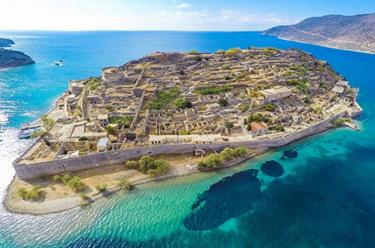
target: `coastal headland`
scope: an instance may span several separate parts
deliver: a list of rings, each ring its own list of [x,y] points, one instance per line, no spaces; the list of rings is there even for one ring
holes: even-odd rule
[[[4,205],[11,211],[20,213],[43,214],[61,211],[82,205],[90,204],[101,197],[119,190],[131,190],[135,185],[155,180],[224,168],[238,164],[271,148],[282,146],[311,135],[344,125],[355,127],[352,119],[363,111],[356,101],[358,89],[351,88],[348,82],[333,70],[327,62],[317,60],[311,55],[296,49],[282,50],[271,48],[242,50],[235,48],[225,51],[221,50],[211,54],[194,51],[182,53],[155,53],[119,67],[104,68],[100,77],[71,81],[68,90],[56,102],[54,109],[32,125],[23,129],[35,129],[32,135],[37,141],[14,164],[16,176],[9,188]]]
[[[375,13],[350,16],[336,15],[330,15],[319,17],[314,17],[308,18],[294,25],[280,26],[274,27],[263,32],[264,34],[278,37],[282,39],[317,45],[339,49],[369,53],[374,54],[375,52]]]
[[[10,68],[15,67],[33,64],[36,63],[30,57],[22,52],[9,49],[5,49],[4,47],[8,48],[15,44],[14,41],[7,39],[0,38],[0,69]]]

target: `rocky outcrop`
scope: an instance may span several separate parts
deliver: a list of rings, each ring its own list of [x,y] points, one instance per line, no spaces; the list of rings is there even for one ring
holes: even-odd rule
[[[0,69],[15,67],[21,66],[28,65],[35,63],[29,56],[21,52],[8,49],[1,48],[2,47],[9,47],[15,43],[12,40],[0,38],[0,65]]]
[[[373,14],[368,14],[351,16],[335,15],[331,15],[320,17],[314,17],[306,19],[297,24],[288,26],[278,26],[265,31],[264,34],[269,35],[276,36],[280,38],[330,47],[342,49],[361,51],[375,53],[375,13]]]

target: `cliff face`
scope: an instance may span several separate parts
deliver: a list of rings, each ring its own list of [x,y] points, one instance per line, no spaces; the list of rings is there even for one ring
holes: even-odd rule
[[[275,36],[286,39],[314,44],[331,47],[375,53],[375,13],[373,14],[368,14],[351,16],[333,15],[318,17],[308,18],[297,24],[288,26],[278,26],[265,31],[263,34]]]
[[[15,43],[12,40],[0,38],[0,70],[1,69],[14,67],[27,65],[35,63],[29,56],[21,52],[2,48],[1,47],[9,47]]]

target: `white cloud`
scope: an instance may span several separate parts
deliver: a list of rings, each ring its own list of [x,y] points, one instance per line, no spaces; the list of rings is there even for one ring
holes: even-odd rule
[[[83,0],[67,0],[63,1],[51,0],[35,0],[31,1],[21,0],[13,0],[3,5],[3,10],[0,16],[0,30],[13,29],[18,29],[25,30],[29,29],[40,30],[190,30],[194,31],[207,30],[231,31],[244,30],[259,30],[264,29],[281,24],[290,24],[295,22],[295,20],[288,20],[276,14],[270,13],[259,13],[253,14],[249,11],[234,9],[211,10],[200,9],[195,6],[192,9],[190,3],[173,0],[168,3],[173,3],[171,10],[171,5],[158,7],[146,6],[140,7],[130,0],[127,4],[113,0],[111,4],[106,4],[102,5],[96,4],[87,5]],[[92,0],[96,2],[102,2],[98,0]]]
[[[178,5],[177,3],[176,8],[180,9],[184,9],[192,7],[191,6],[191,4],[184,2],[179,4]]]

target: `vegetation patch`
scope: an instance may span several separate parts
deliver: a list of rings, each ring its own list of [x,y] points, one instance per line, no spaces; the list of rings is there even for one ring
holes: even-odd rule
[[[269,104],[265,105],[265,110],[268,111],[272,112],[276,109],[276,105],[271,103],[267,103]]]
[[[77,176],[73,176],[69,174],[66,174],[62,175],[54,175],[52,179],[53,179],[53,181],[62,183],[70,188],[75,192],[78,192],[83,191],[86,186],[81,180],[81,178]]]
[[[134,160],[127,161],[124,166],[129,169],[134,169],[151,176],[159,176],[165,174],[169,171],[170,167],[168,161],[160,159],[155,159],[150,156],[142,156],[138,161]]]
[[[121,188],[120,189],[124,190],[129,191],[133,190],[135,188],[133,184],[132,186],[132,184],[128,182],[126,178],[122,178],[118,181],[117,186]]]
[[[253,113],[249,115],[247,119],[245,119],[245,123],[243,124],[250,124],[252,122],[263,122],[267,123],[271,121],[269,119],[268,117],[263,115],[260,113]]]
[[[301,80],[291,79],[287,81],[288,85],[290,85],[294,86],[301,92],[307,92],[308,90],[308,84],[307,80]]]
[[[86,82],[86,84],[88,88],[90,91],[94,91],[100,87],[101,85],[101,81],[97,78],[92,78]]]
[[[192,103],[188,100],[185,98],[179,98],[174,101],[174,106],[175,104],[176,109],[181,109],[192,108]]]
[[[133,116],[126,116],[122,117],[118,116],[111,116],[113,117],[109,117],[109,123],[112,124],[116,124],[120,127],[119,128],[123,127],[125,128],[129,128],[134,118]]]
[[[229,56],[233,56],[238,54],[242,52],[243,51],[239,48],[231,48],[225,51],[225,55]]]
[[[176,99],[180,92],[179,91],[177,88],[173,88],[171,89],[158,92],[155,98],[150,102],[148,107],[151,109],[161,110],[162,109],[166,107]]]
[[[219,153],[215,154],[211,154],[206,158],[203,160],[199,162],[197,166],[199,170],[203,171],[218,168],[222,166],[224,162],[229,161],[238,157],[246,156],[247,152],[247,148],[243,147],[231,148],[228,147],[223,150]]]
[[[337,118],[334,122],[333,124],[337,127],[339,127],[343,125],[345,123],[350,123],[353,121],[349,118]]]
[[[100,184],[95,187],[98,192],[101,193],[108,191],[107,190],[107,184]]]
[[[195,92],[201,95],[216,95],[230,91],[233,88],[229,86],[210,86],[212,87],[207,87],[195,90]]]
[[[29,190],[25,188],[20,188],[17,192],[17,193],[23,200],[30,201],[38,201],[42,200],[46,193],[45,191],[41,190],[42,189],[38,186],[34,186],[31,190]]]

